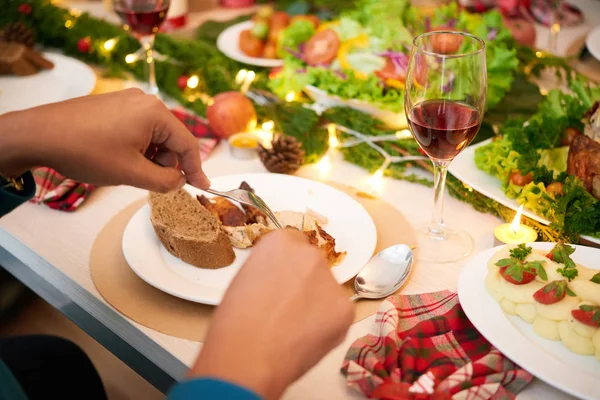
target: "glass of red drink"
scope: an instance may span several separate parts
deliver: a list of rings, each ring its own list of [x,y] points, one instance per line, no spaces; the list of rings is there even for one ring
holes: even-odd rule
[[[405,111],[410,130],[420,146],[432,161],[434,168],[434,209],[431,223],[419,229],[418,234],[417,256],[419,260],[441,263],[458,261],[470,254],[473,249],[473,240],[466,232],[447,228],[444,223],[443,210],[443,198],[448,165],[461,151],[469,145],[479,130],[485,109],[487,86],[485,47],[484,41],[470,34],[453,31],[434,31],[420,35],[414,39],[410,57],[405,90]]]
[[[149,88],[148,92],[155,95],[159,92],[156,80],[153,48],[155,36],[166,17],[171,0],[114,0],[114,7],[115,11],[121,18],[126,27],[132,31],[140,41],[146,53],[146,60],[148,65],[149,77]]]

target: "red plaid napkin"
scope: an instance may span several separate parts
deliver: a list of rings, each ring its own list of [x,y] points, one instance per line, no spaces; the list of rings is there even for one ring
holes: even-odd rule
[[[391,296],[382,303],[376,316],[376,322],[379,326],[379,336],[368,335],[354,342],[346,355],[341,371],[347,378],[348,385],[369,397],[388,400],[429,399],[467,399],[472,400],[495,399],[511,399],[532,380],[533,376],[508,359],[483,338],[466,317],[459,303],[457,294],[445,291],[425,294]]]
[[[32,171],[37,186],[36,193],[31,202],[38,204],[43,203],[51,208],[66,211],[74,211],[88,198],[95,188],[95,186],[85,183],[81,183],[67,178],[50,168],[44,167],[39,167]],[[202,160],[206,159],[218,143],[218,139],[213,135],[208,126],[208,122],[204,119],[197,116],[183,109],[174,109],[172,111],[175,116],[184,123],[194,136],[198,138]]]

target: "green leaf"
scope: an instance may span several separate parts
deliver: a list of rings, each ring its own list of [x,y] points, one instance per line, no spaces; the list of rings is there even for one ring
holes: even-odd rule
[[[536,271],[538,275],[542,280],[547,281],[548,277],[546,272],[543,266],[546,263],[542,261],[531,261],[533,262],[528,262],[525,266],[526,269],[532,269]]]
[[[518,282],[522,282],[523,278],[523,268],[520,264],[516,263],[513,264],[507,268],[506,273],[508,275]]]
[[[511,257],[520,261],[524,261],[526,257],[532,253],[532,248],[524,244],[520,244],[515,248],[511,249],[510,252]]]
[[[568,296],[574,297],[577,295],[567,286],[565,286],[565,289]]]
[[[511,258],[507,258],[497,261],[495,265],[499,267],[503,267],[510,266],[517,264],[517,263],[518,262]]]
[[[593,311],[597,308],[595,306],[589,305],[582,305],[579,307],[581,311],[587,312]]]
[[[600,284],[600,273],[596,273],[590,280],[592,282],[598,284]]]

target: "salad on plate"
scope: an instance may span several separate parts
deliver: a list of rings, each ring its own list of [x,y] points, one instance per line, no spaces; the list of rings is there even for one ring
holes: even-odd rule
[[[338,19],[322,23],[317,26],[306,20],[297,20],[282,31],[277,44],[277,57],[284,59],[284,65],[270,82],[271,88],[275,93],[282,97],[291,92],[299,92],[308,88],[314,88],[330,96],[346,100],[360,101],[390,112],[403,113],[404,89],[412,40],[417,35],[428,31],[443,30],[468,32],[485,40],[488,77],[487,107],[495,106],[511,87],[518,64],[513,38],[503,22],[502,15],[495,10],[482,14],[472,14],[458,8],[455,3],[437,9],[433,16],[425,16],[422,10],[411,6],[409,0],[359,0],[356,7],[342,13]],[[443,36],[434,44],[436,51],[450,53],[461,49],[462,41],[454,35]],[[460,91],[460,87],[453,82],[461,77],[459,72],[447,86],[449,92]]]

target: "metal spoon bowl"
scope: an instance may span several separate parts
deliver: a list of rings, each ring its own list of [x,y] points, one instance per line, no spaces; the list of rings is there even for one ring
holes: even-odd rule
[[[403,244],[396,244],[385,249],[380,252],[371,259],[359,273],[355,279],[355,294],[349,300],[354,301],[360,298],[374,299],[378,299],[386,297],[395,292],[405,283],[412,269],[413,263],[413,256],[411,248],[407,245]]]

